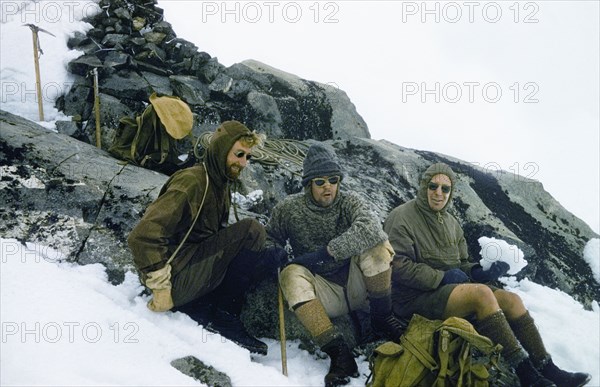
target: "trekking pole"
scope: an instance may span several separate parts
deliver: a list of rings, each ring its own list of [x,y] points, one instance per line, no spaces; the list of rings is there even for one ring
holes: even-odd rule
[[[93,75],[94,87],[94,107],[95,113],[96,129],[95,133],[96,141],[96,146],[101,149],[101,138],[100,115],[100,100],[99,96],[98,75],[98,69],[94,68],[92,71]]]
[[[47,33],[55,37],[55,35],[45,30],[44,30],[33,24],[26,24],[23,26],[27,26],[31,29],[33,37],[33,46],[34,62],[36,81],[36,89],[38,104],[38,109],[39,117],[40,121],[44,121],[43,102],[42,97],[41,84],[41,80],[39,62],[39,57],[43,52],[39,44],[39,37],[38,33],[39,31]]]
[[[279,316],[280,340],[281,349],[282,367],[282,371],[283,375],[288,376],[287,365],[286,339],[285,324],[283,293],[279,281],[280,273],[280,269],[278,269],[278,294]]]

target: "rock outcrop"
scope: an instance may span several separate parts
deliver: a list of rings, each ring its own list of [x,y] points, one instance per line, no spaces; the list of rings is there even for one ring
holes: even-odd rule
[[[270,136],[294,139],[312,138],[318,140],[338,139],[354,137],[370,137],[367,126],[344,91],[330,85],[306,80],[254,60],[247,60],[226,68],[207,53],[201,51],[192,43],[177,37],[170,24],[163,19],[163,10],[148,1],[102,0],[99,5],[103,11],[88,20],[94,26],[86,34],[76,33],[68,42],[69,48],[82,51],[83,55],[69,63],[68,68],[75,78],[70,92],[58,100],[58,108],[76,120],[77,130],[73,130],[72,125],[59,124],[77,138],[95,144],[95,117],[93,113],[93,77],[88,76],[93,69],[97,69],[101,111],[100,118],[103,129],[102,145],[106,148],[110,145],[120,117],[140,113],[152,93],[175,95],[187,102],[197,117],[193,133],[197,135],[226,120],[235,119]]]
[[[51,132],[25,119],[5,112],[0,112],[0,166],[2,173],[0,196],[3,206],[0,210],[0,231],[3,236],[46,244],[62,251],[69,260],[81,263],[101,262],[108,267],[110,280],[116,283],[122,280],[124,272],[133,268],[130,254],[126,247],[125,238],[158,193],[167,176],[156,172],[120,162],[104,151],[62,134]],[[382,222],[393,208],[415,197],[419,176],[433,162],[442,161],[451,165],[458,175],[457,189],[452,210],[464,226],[471,256],[478,259],[481,248],[476,240],[481,236],[496,237],[518,246],[529,263],[519,275],[567,292],[585,304],[600,299],[600,287],[582,256],[583,247],[590,239],[599,237],[585,223],[571,214],[547,193],[539,182],[503,172],[491,173],[449,156],[404,148],[387,142],[355,137],[349,139],[328,141],[336,150],[345,173],[342,189],[357,192],[368,199]],[[242,180],[242,194],[260,190],[264,194],[257,200],[249,201],[239,215],[255,217],[265,223],[273,206],[285,196],[300,191],[299,176],[287,165],[264,165],[254,162],[244,172]],[[298,143],[305,147],[314,140]]]

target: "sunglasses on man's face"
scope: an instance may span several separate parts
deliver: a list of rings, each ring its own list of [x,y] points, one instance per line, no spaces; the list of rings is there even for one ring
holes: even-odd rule
[[[316,178],[312,179],[312,180],[316,186],[320,186],[319,187],[324,185],[326,181],[333,185],[337,184],[339,182],[340,178],[339,176],[330,176],[332,177],[324,178]]]
[[[245,160],[250,160],[252,157],[252,155],[242,150],[238,150],[240,151],[234,152],[234,156],[238,157],[236,158],[241,158],[245,157],[247,159]]]
[[[428,189],[432,191],[436,191],[440,185],[435,183],[429,183],[428,188]],[[442,192],[446,194],[450,192],[451,190],[451,186],[445,185],[441,185],[441,188]]]

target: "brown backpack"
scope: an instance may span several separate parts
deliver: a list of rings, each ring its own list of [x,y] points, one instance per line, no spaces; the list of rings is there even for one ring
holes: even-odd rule
[[[115,137],[109,151],[115,157],[149,169],[158,170],[169,174],[177,170],[182,163],[178,156],[177,141],[190,134],[193,122],[191,110],[187,104],[176,97],[168,96],[158,96],[154,93],[150,98],[150,103],[141,115],[134,118],[130,117],[121,117]]]

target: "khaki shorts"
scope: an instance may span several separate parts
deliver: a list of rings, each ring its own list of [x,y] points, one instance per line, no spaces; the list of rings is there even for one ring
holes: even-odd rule
[[[294,264],[289,265],[281,272],[280,283],[283,293],[291,309],[297,305],[315,299],[319,299],[323,305],[329,317],[336,317],[344,315],[352,311],[368,307],[367,292],[364,277],[371,277],[389,269],[394,253],[393,249],[387,240],[362,254],[350,258],[350,266],[347,283],[345,288],[328,280],[300,265]]]
[[[405,302],[401,303],[394,296],[393,309],[395,314],[405,318],[409,318],[414,314],[418,314],[429,319],[444,319],[444,314],[450,295],[459,284],[447,284],[449,285],[444,285],[432,291],[424,292]],[[500,288],[490,285],[486,285],[494,292]]]

